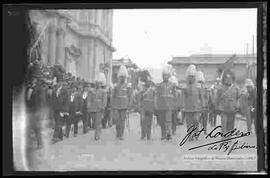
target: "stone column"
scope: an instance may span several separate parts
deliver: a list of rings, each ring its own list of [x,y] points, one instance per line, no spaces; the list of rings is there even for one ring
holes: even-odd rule
[[[54,25],[50,25],[48,28],[48,36],[49,34],[48,43],[48,64],[52,66],[53,65],[55,64],[56,44],[56,27]]]
[[[56,44],[57,44],[56,47],[56,64],[59,64],[63,66],[65,65],[65,54],[64,39],[65,33],[64,29],[60,27],[60,28],[57,29],[56,34],[57,39]]]

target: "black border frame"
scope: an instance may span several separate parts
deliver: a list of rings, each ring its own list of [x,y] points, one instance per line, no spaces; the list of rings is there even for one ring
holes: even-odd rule
[[[160,3],[87,3],[51,4],[42,3],[36,4],[10,4],[2,6],[3,14],[3,35],[4,39],[2,44],[3,56],[3,76],[4,86],[3,99],[4,113],[2,122],[3,126],[3,160],[4,158],[3,167],[5,175],[85,175],[108,175],[112,174],[117,175],[127,175],[131,174],[136,175],[147,175],[151,174],[156,175],[187,174],[215,174],[248,173],[241,171],[162,171],[95,171],[61,172],[31,172],[13,171],[12,140],[12,115],[12,91],[15,96],[17,91],[19,91],[23,80],[27,62],[26,57],[26,53],[22,52],[15,52],[23,46],[26,52],[27,36],[25,33],[27,28],[24,23],[23,25],[25,12],[30,9],[56,9],[60,8],[65,9],[74,9],[78,8],[82,9],[95,8],[131,9],[133,8],[148,9],[162,9],[167,8],[169,9],[184,8],[257,8],[257,69],[257,87],[258,95],[257,105],[258,110],[257,114],[263,117],[262,94],[263,63],[263,18],[262,14],[264,2],[194,2]],[[257,139],[258,157],[258,172],[266,171],[264,168],[265,155],[264,151],[263,139]],[[258,130],[263,130],[263,122],[258,122]],[[260,132],[256,138],[264,138],[264,133]],[[14,27],[22,24],[23,28],[21,31]],[[25,60],[18,61],[19,58],[25,58]],[[17,38],[20,40],[15,40],[11,38]],[[12,68],[15,73],[10,70]]]

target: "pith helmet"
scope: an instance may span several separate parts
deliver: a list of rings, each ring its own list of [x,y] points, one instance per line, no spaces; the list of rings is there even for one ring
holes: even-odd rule
[[[123,65],[121,65],[118,72],[118,77],[123,76],[124,77],[128,77],[128,72],[125,66]]]
[[[171,73],[169,66],[165,66],[163,69],[162,74],[165,74],[170,75]]]
[[[170,82],[174,85],[178,85],[178,81],[176,77],[175,76],[171,76],[169,80],[170,80]]]
[[[254,87],[253,81],[252,80],[248,78],[249,79],[246,79],[245,84],[246,88],[248,86]]]
[[[104,73],[99,73],[96,79],[96,81],[102,84],[102,85],[106,85],[106,78]]]
[[[199,82],[205,82],[204,73],[200,71],[198,71],[196,77],[196,81]]]
[[[188,76],[192,76],[196,77],[196,72],[197,74],[196,70],[196,66],[192,64],[190,65],[189,65],[186,71],[186,75],[185,73],[186,77]]]

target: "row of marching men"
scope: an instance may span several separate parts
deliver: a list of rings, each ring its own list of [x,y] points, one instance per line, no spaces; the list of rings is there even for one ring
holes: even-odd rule
[[[208,88],[204,85],[205,81],[203,73],[197,70],[195,65],[190,65],[186,72],[186,87],[180,87],[176,78],[168,67],[165,67],[162,74],[164,80],[160,83],[155,85],[150,79],[143,81],[136,93],[137,105],[141,118],[141,139],[148,138],[146,139],[151,139],[151,125],[153,120],[153,116],[157,115],[157,122],[161,129],[161,140],[165,139],[170,140],[176,131],[177,122],[177,117],[179,113],[182,113],[182,119],[186,121],[187,131],[192,125],[196,128],[195,132],[200,130],[203,128],[205,134],[207,134],[207,123],[210,122],[211,126],[216,126],[217,115],[220,115],[221,119],[222,132],[225,133],[234,129],[236,114],[240,113],[246,117],[247,131],[251,133],[251,126],[254,122],[255,132],[257,132],[256,117],[256,88],[251,79],[246,79],[244,90],[240,90],[239,86],[236,85],[234,73],[228,69],[224,71],[220,80],[217,80],[216,84]],[[188,139],[191,141],[199,138],[195,136]]]

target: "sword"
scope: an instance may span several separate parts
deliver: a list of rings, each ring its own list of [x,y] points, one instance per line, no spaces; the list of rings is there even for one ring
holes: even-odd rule
[[[129,110],[127,110],[127,125],[129,133],[130,133],[130,128],[129,115]]]

